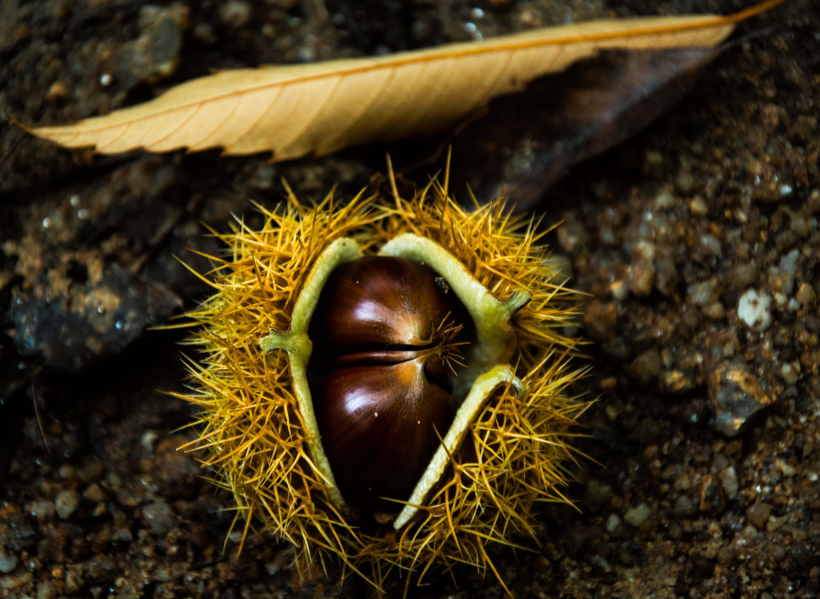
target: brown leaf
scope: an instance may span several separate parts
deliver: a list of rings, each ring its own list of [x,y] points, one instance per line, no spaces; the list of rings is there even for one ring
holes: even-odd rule
[[[537,208],[547,189],[568,172],[569,168],[618,144],[636,133],[677,103],[696,81],[701,69],[720,52],[709,46],[655,50],[607,50],[592,58],[578,62],[559,75],[547,75],[532,82],[524,93],[502,96],[489,105],[489,117],[470,126],[453,141],[450,181],[460,186],[464,181],[481,204],[503,194],[514,202],[516,212]]]
[[[409,135],[431,133],[484,107],[493,97],[523,89],[533,78],[562,70],[574,62],[606,48],[655,48],[716,45],[728,36],[736,23],[784,0],[774,0],[730,17],[706,16],[661,17],[602,21],[537,30],[475,43],[465,43],[377,58],[354,59],[223,72],[179,85],[153,101],[65,127],[34,128],[34,134],[69,147],[95,146],[98,153],[112,154],[138,148],[159,152],[188,147],[191,152],[222,146],[225,154],[249,154],[271,150],[276,161],[301,157],[307,154],[323,155],[367,141],[394,139]]]

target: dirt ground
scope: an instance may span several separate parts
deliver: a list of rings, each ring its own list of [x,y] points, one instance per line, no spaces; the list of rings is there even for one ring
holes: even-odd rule
[[[37,125],[66,123],[154,97],[169,86],[218,69],[380,54],[585,19],[638,14],[731,13],[750,4],[733,0],[594,0],[382,1],[302,0],[161,2],[90,0],[0,0],[0,567],[0,597],[300,597],[375,596],[369,586],[353,576],[340,584],[340,569],[333,563],[298,576],[289,548],[257,537],[237,559],[237,533],[225,539],[233,517],[230,498],[203,480],[196,461],[175,449],[191,438],[192,408],[157,391],[182,390],[181,333],[149,330],[204,297],[208,290],[174,256],[203,271],[208,265],[186,247],[216,254],[221,250],[201,223],[226,231],[234,215],[257,223],[251,200],[273,207],[281,196],[284,176],[301,198],[320,198],[335,184],[339,197],[350,197],[384,167],[384,145],[350,150],[331,157],[268,165],[266,157],[220,158],[217,152],[94,157],[87,151],[65,151],[24,134],[10,119]],[[818,125],[820,114],[820,6],[813,0],[795,0],[740,28],[741,41],[717,58],[685,101],[630,141],[578,167],[544,199],[545,225],[562,223],[548,239],[559,257],[571,266],[573,287],[589,294],[581,327],[594,369],[576,390],[598,400],[581,420],[589,436],[576,444],[593,459],[577,466],[578,482],[566,490],[579,508],[548,504],[538,516],[541,544],[528,552],[491,548],[497,571],[517,597],[742,598],[816,597],[820,592],[820,260],[820,187]],[[409,597],[501,597],[505,593],[493,574],[459,568],[428,575]],[[402,596],[404,580],[394,576],[387,584],[387,596]]]

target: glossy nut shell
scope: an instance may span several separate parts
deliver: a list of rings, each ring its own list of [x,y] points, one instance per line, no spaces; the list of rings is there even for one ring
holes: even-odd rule
[[[459,328],[457,340],[470,339],[473,326],[466,309],[437,273],[425,265],[405,259],[370,256],[340,266],[330,275],[314,312],[309,331],[314,346],[308,370],[313,405],[324,448],[341,493],[350,504],[373,511],[398,511],[399,505],[384,498],[407,500],[453,421],[459,402],[453,395],[453,379],[461,368],[442,359],[442,323]]]

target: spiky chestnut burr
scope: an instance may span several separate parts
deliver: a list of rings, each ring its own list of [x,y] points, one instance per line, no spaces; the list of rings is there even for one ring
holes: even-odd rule
[[[220,236],[231,248],[230,258],[217,261],[212,284],[220,291],[190,316],[201,325],[190,342],[204,352],[201,362],[190,362],[193,395],[181,396],[201,406],[202,436],[192,445],[206,450],[202,462],[216,471],[218,483],[233,493],[247,533],[257,516],[275,537],[295,543],[298,564],[330,553],[378,586],[393,567],[422,572],[435,563],[449,568],[455,561],[493,568],[483,547],[489,542],[510,543],[514,534],[535,535],[530,510],[536,501],[564,501],[558,487],[569,478],[563,464],[571,454],[565,440],[581,406],[564,391],[583,371],[570,369],[568,357],[575,343],[560,333],[574,317],[574,295],[556,281],[531,221],[511,217],[499,202],[467,213],[447,197],[446,189],[433,183],[412,200],[359,197],[336,209],[330,199],[309,210],[293,198],[284,210],[264,213],[268,222],[257,232],[240,223],[233,233]],[[312,395],[318,392],[315,364],[343,364],[353,353],[322,347],[322,331],[311,333],[311,321],[323,319],[322,294],[336,270],[360,258],[375,255],[426,264],[465,307],[471,343],[459,347],[463,365],[450,380],[458,409],[408,498],[389,515],[369,524],[359,499],[339,485],[323,443],[331,441],[318,424]],[[430,365],[428,381],[444,389],[440,368]],[[471,458],[458,453],[462,444],[469,445]],[[397,350],[392,342],[375,353]],[[457,310],[445,305],[439,312]]]

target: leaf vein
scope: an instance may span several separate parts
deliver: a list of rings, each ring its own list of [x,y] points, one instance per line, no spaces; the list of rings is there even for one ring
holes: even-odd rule
[[[317,116],[321,115],[323,110],[339,85],[344,78],[339,76],[324,98],[321,103],[310,117],[304,118],[305,123],[299,130],[286,141],[281,143],[280,146],[284,151],[292,143],[294,139],[298,140],[303,134],[315,121]]]
[[[223,155],[230,153],[230,148],[236,145],[259,121],[264,116],[279,97],[281,92],[281,87],[271,99],[268,104],[253,121],[240,135],[236,137],[229,143],[224,144]],[[243,91],[241,95],[254,92]]]
[[[225,115],[222,119],[195,142],[188,146],[192,148],[198,146],[203,140],[212,135],[216,136],[217,132],[228,120],[234,113],[240,102],[241,96],[238,94],[234,94],[234,103],[230,110]]]
[[[148,149],[167,139],[181,129],[197,112],[201,108],[202,104],[201,103],[195,104],[189,114],[168,131],[165,135],[153,140],[150,145],[144,146]]]
[[[365,115],[381,96],[382,91],[391,83],[395,76],[397,69],[392,68],[387,75],[382,81],[378,89],[373,92],[369,101],[363,105],[356,115],[350,119],[345,127],[338,131],[333,137],[329,139],[326,145],[330,144],[341,137],[343,138],[345,133],[353,127]]]

